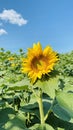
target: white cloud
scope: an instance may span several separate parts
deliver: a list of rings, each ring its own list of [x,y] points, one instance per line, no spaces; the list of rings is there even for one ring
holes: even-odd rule
[[[7,34],[6,30],[2,29],[0,29],[0,36],[4,34]]]
[[[17,13],[16,11],[12,9],[8,10],[4,9],[2,13],[0,13],[0,19],[6,21],[7,23],[7,21],[12,24],[16,24],[20,26],[25,25],[23,24],[27,24],[27,20],[24,19],[21,14]]]

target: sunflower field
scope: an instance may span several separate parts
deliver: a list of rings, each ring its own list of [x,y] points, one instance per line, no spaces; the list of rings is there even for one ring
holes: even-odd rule
[[[4,48],[0,48],[0,130],[73,130],[73,51],[63,54],[61,54],[54,52],[48,45],[43,51],[41,45],[38,43],[33,46],[33,48],[29,48],[27,53],[24,52],[22,48],[21,50],[20,48],[19,53],[13,53],[9,51],[4,50]]]

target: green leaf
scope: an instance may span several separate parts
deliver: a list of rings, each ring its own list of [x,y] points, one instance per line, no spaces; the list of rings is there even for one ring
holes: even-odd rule
[[[27,112],[28,113],[32,113],[34,115],[35,114],[39,119],[39,113],[38,104],[36,103],[32,103],[34,104],[29,104],[24,106],[20,108],[20,110],[26,113]]]
[[[25,121],[25,117],[23,113],[20,111],[18,112],[20,113],[15,113],[15,111],[11,108],[7,108],[0,110],[0,130],[3,130],[1,129],[6,130],[25,130],[23,129],[29,130],[27,129],[26,128]]]
[[[25,123],[25,119],[23,114],[21,113],[18,114],[13,118],[8,121],[5,125],[5,127],[4,125],[5,130],[24,130],[26,128]]]
[[[59,128],[56,130],[66,130],[63,128]]]
[[[42,89],[43,93],[45,93],[51,97],[52,98],[56,97],[55,96],[55,90],[58,89],[58,77],[54,77],[56,78],[49,78],[49,79],[44,81],[38,80],[36,84],[33,86],[38,87],[40,87]]]
[[[5,101],[1,100],[0,101],[0,107],[4,106],[5,105]]]
[[[73,92],[73,84],[67,83],[69,84],[66,84],[63,90],[63,91],[68,92]]]
[[[9,116],[12,118],[14,118],[15,114],[15,111],[11,108],[6,108],[4,109],[0,109],[0,121],[1,127],[3,127],[5,123],[9,120]],[[0,129],[1,129],[1,128],[0,127]]]
[[[71,122],[71,117],[68,112],[66,112],[62,107],[61,108],[57,102],[56,106],[55,104],[53,108],[53,113],[59,118],[65,121]]]
[[[61,91],[57,91],[56,94],[56,98],[59,104],[64,110],[68,112],[71,117],[73,118],[73,93],[68,93]]]
[[[6,72],[6,70],[2,71],[0,71],[0,76],[4,75]]]
[[[29,88],[28,87],[30,84],[28,79],[27,81],[26,77],[24,80],[20,81],[17,82],[13,84],[9,84],[7,91],[12,90],[28,90]]]
[[[31,130],[56,130],[54,128],[47,124],[36,124],[29,129]]]

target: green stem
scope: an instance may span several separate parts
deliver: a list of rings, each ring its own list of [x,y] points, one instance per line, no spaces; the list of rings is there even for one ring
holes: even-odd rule
[[[32,92],[33,92],[37,100],[37,102],[39,106],[40,118],[41,124],[44,124],[45,122],[44,117],[45,119],[44,114],[43,106],[42,95],[42,91],[43,90],[39,89],[38,95],[32,87]]]
[[[40,97],[36,98],[39,100],[37,100],[39,107],[40,116],[41,124],[44,124],[45,123],[44,118],[44,112],[43,107],[42,96],[42,92],[40,90]]]
[[[50,108],[44,118],[45,122],[46,121],[52,111],[53,106],[55,101],[55,97],[54,99],[50,107]]]

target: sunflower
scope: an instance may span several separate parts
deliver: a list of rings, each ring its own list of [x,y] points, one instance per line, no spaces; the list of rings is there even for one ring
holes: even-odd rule
[[[14,57],[9,57],[8,60],[10,61],[14,60]]]
[[[28,48],[28,50],[26,58],[25,57],[22,61],[22,71],[23,73],[27,73],[30,78],[32,83],[33,83],[38,79],[36,78],[40,79],[43,77],[41,76],[47,74],[52,71],[54,66],[56,62],[57,61],[58,61],[57,53],[53,51],[51,47],[49,46],[48,46],[43,50],[41,45],[39,41],[37,44],[33,44],[33,48]]]

